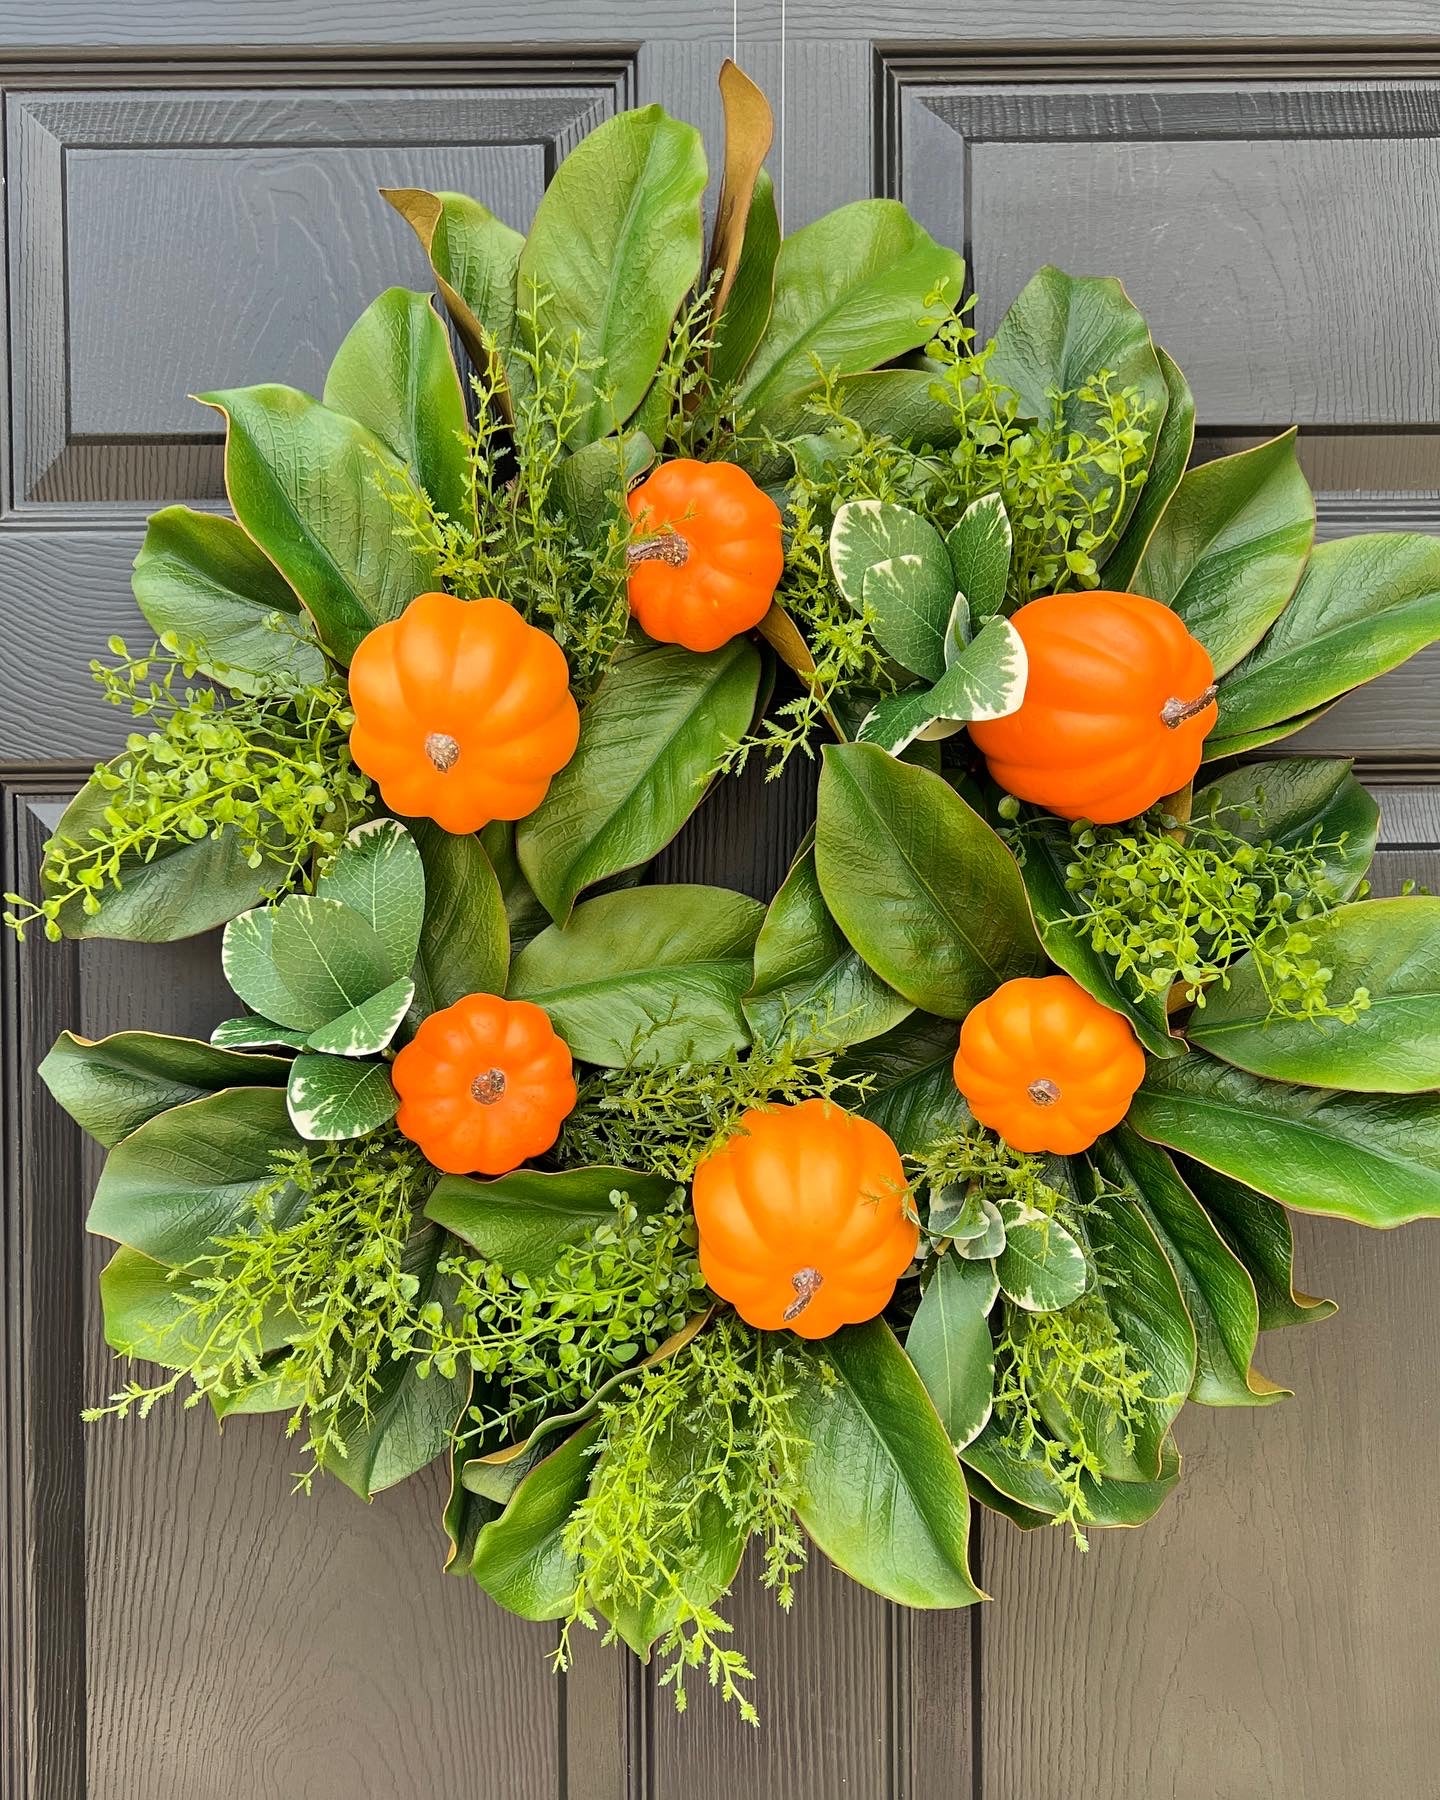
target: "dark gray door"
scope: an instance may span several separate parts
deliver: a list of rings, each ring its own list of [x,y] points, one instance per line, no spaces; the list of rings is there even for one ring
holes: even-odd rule
[[[0,858],[3,887],[31,887],[47,822],[124,724],[98,705],[84,666],[109,633],[135,627],[127,574],[147,509],[219,497],[219,442],[187,391],[268,377],[313,387],[340,333],[381,286],[427,279],[409,232],[373,195],[381,182],[472,190],[522,228],[558,157],[600,117],[655,98],[717,133],[716,68],[733,43],[783,115],[775,156],[788,227],[865,192],[895,193],[969,258],[988,322],[1040,262],[1120,273],[1194,383],[1207,455],[1300,422],[1324,531],[1439,525],[1440,41],[1431,0],[1275,0],[1263,10],[1224,0],[966,0],[411,0],[0,0],[5,172],[5,429],[0,445]],[[683,1722],[639,1665],[589,1645],[568,1678],[547,1673],[549,1639],[440,1573],[439,1485],[422,1480],[365,1508],[337,1486],[295,1501],[273,1421],[238,1419],[221,1436],[196,1412],[86,1433],[78,1412],[108,1381],[82,1218],[95,1160],[29,1074],[59,1028],[208,1027],[221,1005],[214,947],[12,946],[3,961],[5,1655],[0,1790],[5,1800],[402,1800],[439,1793],[485,1800],[895,1800],[924,1794],[996,1800],[1350,1800],[1357,1792],[1430,1793],[1440,1740],[1434,1693],[1435,1292],[1440,1232],[1302,1234],[1311,1285],[1342,1300],[1346,1318],[1267,1346],[1266,1370],[1299,1390],[1284,1410],[1186,1417],[1187,1482],[1145,1533],[1101,1535],[1088,1557],[986,1518],[979,1556],[994,1606],[957,1616],[901,1614],[814,1565],[789,1621],[746,1586],[731,1605],[764,1685],[765,1730],[754,1734],[699,1693]],[[1387,808],[1381,878],[1440,881],[1440,660],[1430,657],[1334,711],[1310,741],[1359,754]],[[804,823],[809,786],[799,777],[782,790],[729,789],[670,858],[670,872],[771,890]]]

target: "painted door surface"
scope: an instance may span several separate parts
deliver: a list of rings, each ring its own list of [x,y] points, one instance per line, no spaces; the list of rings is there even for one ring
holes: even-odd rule
[[[0,537],[0,887],[33,887],[42,839],[83,771],[124,733],[84,673],[109,633],[139,630],[127,578],[148,509],[220,496],[220,440],[188,392],[269,378],[313,388],[346,325],[387,284],[427,285],[418,246],[373,191],[382,183],[465,189],[521,228],[566,148],[615,109],[657,99],[719,137],[715,73],[733,43],[782,116],[774,168],[788,228],[865,193],[895,194],[968,258],[988,326],[1039,263],[1118,273],[1193,382],[1206,457],[1298,422],[1324,534],[1440,524],[1440,26],[1433,0],[1138,0],[743,0],[178,0],[0,0],[5,179]],[[440,1574],[439,1476],[363,1505],[338,1486],[290,1499],[291,1454],[269,1420],[237,1419],[221,1435],[197,1410],[87,1431],[78,1414],[110,1381],[93,1282],[103,1252],[81,1228],[97,1158],[32,1077],[59,1028],[208,1029],[223,1004],[215,945],[14,947],[3,957],[3,1368],[3,1800],[563,1800],[1331,1800],[1432,1795],[1440,1752],[1436,1653],[1440,1230],[1299,1232],[1307,1284],[1343,1305],[1325,1328],[1266,1341],[1262,1365],[1298,1397],[1263,1414],[1186,1413],[1181,1491],[1144,1533],[1097,1535],[1089,1555],[985,1516],[978,1565],[993,1604],[965,1615],[904,1615],[814,1563],[789,1620],[745,1584],[730,1606],[763,1683],[764,1730],[754,1733],[698,1692],[683,1721],[643,1667],[590,1644],[565,1679],[547,1672],[551,1637]],[[1385,806],[1377,886],[1440,881],[1440,655],[1430,655],[1336,708],[1307,741],[1356,756]],[[800,768],[782,785],[731,784],[664,860],[665,878],[724,880],[769,895],[807,821],[811,781]]]

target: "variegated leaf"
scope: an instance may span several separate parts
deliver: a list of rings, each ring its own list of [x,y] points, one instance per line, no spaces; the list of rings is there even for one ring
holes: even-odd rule
[[[316,884],[317,897],[339,901],[366,920],[384,947],[392,981],[407,975],[416,957],[425,905],[425,877],[419,849],[408,830],[394,819],[378,818],[365,822],[351,831]]]
[[[386,1123],[396,1112],[399,1101],[384,1065],[358,1062],[342,1057],[309,1053],[298,1056],[293,1063],[287,1090],[287,1106],[292,1123],[302,1137],[315,1141],[338,1141],[362,1136]]]
[[[958,724],[1004,717],[1016,711],[1023,701],[1028,671],[1027,655],[1019,634],[1008,620],[992,617],[929,691],[898,694],[879,703],[860,725],[860,741],[877,742],[895,755],[941,720]]]
[[[1011,1208],[1007,1213],[1005,1246],[996,1260],[996,1272],[1004,1292],[1018,1306],[1029,1312],[1053,1312],[1075,1301],[1085,1292],[1089,1279],[1085,1254],[1067,1227],[1030,1209]]]
[[[875,635],[885,650],[907,669],[933,683],[945,672],[944,639],[955,597],[948,553],[938,531],[910,509],[887,502],[864,500],[845,503],[837,510],[830,535],[830,559],[838,587],[853,606],[871,608]]]
[[[977,622],[996,616],[1004,604],[1012,554],[1012,532],[1007,512],[1000,494],[990,493],[973,502],[945,538],[955,587],[966,597],[971,618]]]
[[[379,993],[310,1034],[306,1044],[310,1050],[352,1058],[373,1055],[388,1045],[410,1006],[416,992],[413,980],[407,976],[396,981]]]

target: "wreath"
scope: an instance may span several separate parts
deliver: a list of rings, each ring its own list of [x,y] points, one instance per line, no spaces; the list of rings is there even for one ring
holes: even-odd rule
[[[961,262],[889,199],[851,204],[782,239],[768,177],[764,98],[727,63],[725,172],[707,256],[700,134],[653,105],[604,123],[559,167],[526,238],[462,195],[388,190],[425,247],[469,380],[429,295],[390,288],[343,339],[319,400],[276,385],[218,391],[231,517],[173,506],[151,518],[133,584],[156,643],[94,666],[135,729],[59,821],[34,899],[8,896],[15,930],[160,942],[219,927],[235,1009],[206,1042],[139,1031],[60,1039],[40,1070],[58,1102],[108,1150],[88,1226],[118,1245],[100,1281],[108,1344],[148,1367],[87,1416],[145,1414],[161,1398],[279,1416],[301,1445],[301,1487],[324,1471],[365,1497],[449,1457],[448,1566],[524,1618],[591,1627],[661,1660],[679,1705],[694,1670],[754,1719],[748,1668],[717,1608],[755,1536],[763,1582],[787,1608],[809,1542],[877,1594],[919,1608],[975,1602],[966,1542],[971,1497],[1027,1528],[1139,1525],[1176,1486],[1181,1406],[1267,1406],[1285,1394],[1252,1366],[1259,1333],[1334,1310],[1294,1289],[1289,1208],[1387,1227],[1440,1209],[1440,919],[1431,897],[1366,898],[1379,812],[1344,760],[1251,757],[1440,635],[1440,541],[1404,533],[1313,543],[1314,507],[1290,434],[1189,470],[1195,411],[1187,384],[1116,281],[1042,270],[982,345],[970,321]],[[713,784],[757,758],[775,774],[797,755],[820,761],[816,822],[770,904],[718,887],[642,880]]]

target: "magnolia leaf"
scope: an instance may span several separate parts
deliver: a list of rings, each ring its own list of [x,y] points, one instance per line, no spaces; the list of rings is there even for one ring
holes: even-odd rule
[[[494,872],[503,900],[511,952],[515,953],[550,923],[550,916],[530,885],[520,865],[516,844],[516,828],[512,822],[495,821],[481,830],[478,837]]]
[[[521,1482],[500,1517],[480,1530],[469,1570],[481,1587],[507,1610],[533,1622],[556,1619],[567,1615],[579,1584],[579,1558],[565,1548],[564,1535],[569,1518],[588,1488],[595,1449],[602,1433],[599,1420],[587,1424],[536,1465]]]
[[[191,1039],[140,1031],[119,1032],[98,1040],[91,1040],[63,1031],[37,1071],[52,1095],[78,1125],[108,1149],[158,1114],[218,1090],[243,1087],[283,1087],[289,1069],[284,1058],[244,1054]]]
[[[382,1363],[363,1401],[350,1397],[338,1408],[334,1421],[335,1442],[328,1442],[319,1459],[325,1469],[365,1500],[415,1474],[446,1452],[470,1393],[471,1377],[467,1369],[448,1376],[435,1369],[422,1376],[418,1358],[408,1355]],[[416,1282],[413,1303],[417,1310],[447,1294],[448,1280],[438,1268],[447,1246],[443,1232],[423,1223],[409,1237],[402,1257],[401,1274]]]
[[[437,586],[434,555],[395,532],[393,509],[378,485],[382,478],[403,486],[408,480],[403,464],[366,428],[289,387],[264,385],[198,396],[226,418],[225,481],[233,512],[248,534],[279,569],[315,620],[322,642],[344,664],[375,625],[395,619],[415,595]]]
[[[766,94],[728,57],[723,61],[718,80],[725,122],[725,154],[708,264],[711,276],[718,276],[712,302],[712,320],[721,321],[740,272],[756,186],[773,137],[773,120]]]
[[[1033,930],[1018,869],[1009,852],[979,816],[938,776],[899,762],[874,745],[828,746],[820,780],[815,864],[826,903],[847,938],[875,972],[916,1006],[957,1020],[1005,980],[1040,972],[1044,960]]]
[[[550,926],[521,951],[512,969],[509,993],[542,1006],[579,1060],[609,1067],[648,1066],[682,1060],[717,1061],[750,1041],[740,1001],[753,980],[753,947],[766,910],[760,902],[729,890],[698,885],[655,885],[598,897],[578,907],[567,926]]]
[[[966,1262],[943,1255],[935,1266],[905,1339],[905,1350],[921,1378],[952,1444],[959,1450],[972,1441],[989,1419],[993,1404],[995,1362],[993,1341],[987,1316],[996,1298],[997,1282],[990,1264]]]
[[[695,809],[728,746],[743,736],[751,723],[760,677],[760,655],[743,636],[705,656],[670,645],[647,646],[613,665],[584,709],[577,752],[551,783],[544,801],[517,829],[518,859],[528,882],[557,923],[563,923],[582,890],[649,859],[667,844]]]
[[[978,623],[999,613],[1004,605],[1013,544],[1010,520],[1000,493],[991,493],[973,502],[945,537],[954,585],[966,598],[970,618]]]
[[[191,1368],[202,1354],[208,1327],[195,1308],[207,1298],[179,1269],[171,1268],[123,1244],[118,1247],[98,1279],[106,1343],[120,1355],[145,1360],[166,1368]],[[295,1332],[296,1324],[293,1314],[271,1308],[261,1322],[256,1346],[263,1351],[277,1349]],[[242,1410],[233,1400],[225,1410]]]
[[[880,979],[850,946],[826,909],[815,871],[813,839],[809,837],[769,906],[754,947],[754,981],[740,1004],[756,1040],[792,1046],[799,1054],[812,1055],[843,1048],[880,1036],[912,1012],[912,1005]]]
[[[1000,1212],[1004,1228],[1004,1245],[997,1258],[995,1268],[999,1283],[1009,1299],[1026,1312],[1051,1312],[1077,1301],[1089,1285],[1089,1272],[1083,1250],[1070,1231],[1056,1219],[1048,1219],[1037,1212],[1013,1206]]]
[[[701,201],[708,174],[701,134],[653,105],[619,114],[603,123],[569,152],[545,190],[520,256],[517,274],[520,334],[531,353],[564,369],[577,391],[577,416],[566,437],[572,447],[602,437],[633,414],[656,375],[675,316],[700,273],[703,251]]]
[[[958,1045],[958,1030],[953,1021],[918,1012],[882,1036],[854,1048],[837,1061],[834,1072],[843,1079],[864,1078],[867,1085],[846,1097],[846,1104],[883,1128],[904,1154],[920,1154],[941,1139],[961,1134],[972,1121],[969,1111],[954,1082],[953,1065]]]
[[[955,656],[938,681],[928,691],[903,693],[886,699],[870,712],[860,727],[860,740],[875,742],[897,755],[939,719],[961,723],[1005,717],[1018,710],[1024,697],[1028,671],[1027,655],[1021,636],[1007,618],[991,618],[969,644]]]
[[[414,969],[417,1010],[423,1015],[452,1005],[473,993],[504,993],[510,960],[510,926],[498,876],[479,837],[449,833],[428,821],[416,822],[415,839],[423,865],[424,911]]]
[[[324,681],[328,665],[292,590],[243,530],[229,518],[172,505],[150,516],[131,582],[140,610],[159,638],[170,643],[202,673],[237,692],[294,691]]]
[[[1260,640],[1289,602],[1309,556],[1315,529],[1315,501],[1296,458],[1294,428],[1266,444],[1203,464],[1184,475],[1157,522],[1133,578],[1134,590],[1170,606],[1211,655],[1216,675],[1224,675]]]
[[[1331,900],[1351,899],[1371,867],[1378,837],[1380,810],[1375,800],[1354,776],[1348,760],[1293,757],[1263,761],[1232,770],[1194,792],[1190,817],[1196,823],[1211,823],[1251,844],[1269,843],[1281,848],[1301,850],[1317,858]]]
[[[291,1067],[286,1099],[291,1120],[300,1137],[314,1141],[338,1141],[356,1138],[376,1130],[394,1116],[400,1103],[383,1064],[358,1062],[347,1057],[308,1053],[297,1056]]]
[[[308,1035],[306,1046],[309,1050],[353,1058],[373,1055],[388,1045],[411,1007],[415,992],[414,981],[406,976]]]
[[[217,1048],[240,1049],[258,1049],[275,1048],[296,1050],[305,1048],[309,1034],[305,1031],[280,1026],[256,1014],[248,1014],[223,1021],[211,1030],[210,1043]]]
[[[807,1531],[828,1558],[853,1579],[894,1602],[918,1608],[959,1607],[984,1598],[971,1580],[968,1564],[969,1498],[953,1447],[920,1378],[886,1323],[877,1319],[813,1343],[798,1341],[792,1355],[805,1366],[786,1404],[795,1435],[797,1459],[795,1509]]]
[[[1112,549],[1101,557],[1106,585],[1113,590],[1134,590],[1134,573],[1173,492],[1186,472],[1195,440],[1195,400],[1186,380],[1175,361],[1157,344],[1155,351],[1168,397],[1144,487],[1121,536]]]
[[[477,370],[497,384],[497,398],[507,417],[510,413],[510,388],[528,386],[528,370],[513,357],[518,260],[525,238],[472,199],[457,193],[408,188],[380,188],[380,193],[411,226],[428,255],[446,310]]]
[[[777,261],[781,240],[773,183],[763,168],[756,176],[745,225],[744,237],[734,281],[714,329],[714,346],[711,361],[712,379],[722,389],[737,380],[764,335],[771,315]]]
[[[579,539],[604,541],[616,520],[626,518],[625,498],[634,482],[652,466],[656,457],[655,447],[643,431],[630,430],[592,442],[564,457],[556,466],[548,497]]]
[[[1291,1393],[1252,1369],[1260,1324],[1256,1290],[1247,1271],[1230,1249],[1166,1154],[1125,1127],[1099,1140],[1089,1154],[1093,1166],[1110,1185],[1124,1194],[1144,1214],[1174,1273],[1196,1332],[1198,1361],[1190,1396],[1201,1404],[1216,1406],[1252,1406],[1268,1404]]]
[[[1440,636],[1440,540],[1415,533],[1376,533],[1330,541],[1316,547],[1293,598],[1267,636],[1221,683],[1216,738],[1227,739],[1309,712],[1402,663]]]
[[[1330,971],[1328,990],[1331,1005],[1344,1006],[1362,989],[1369,1003],[1349,1017],[1314,1017],[1276,1012],[1272,991],[1277,977],[1262,971],[1249,953],[1230,966],[1224,983],[1212,988],[1186,1028],[1190,1039],[1204,1050],[1257,1075],[1314,1086],[1384,1094],[1418,1093],[1440,1087],[1440,900],[1426,896],[1361,901],[1292,928],[1292,952]]]
[[[747,365],[738,395],[738,409],[752,413],[757,426],[781,427],[794,418],[793,400],[818,388],[823,377],[874,369],[925,343],[933,333],[938,312],[960,300],[965,268],[959,255],[935,242],[897,201],[876,199],[847,204],[790,235],[780,244],[775,267],[773,304],[765,332]]]
[[[284,1092],[277,1088],[240,1087],[222,1090],[158,1114],[120,1141],[107,1157],[87,1219],[87,1230],[127,1245],[168,1266],[184,1266],[218,1251],[217,1239],[236,1236],[253,1224],[255,1198],[264,1191],[269,1197],[266,1214],[281,1228],[302,1211],[309,1200],[291,1183],[276,1188],[275,1160],[302,1147],[288,1120]]]
[[[1200,1201],[1218,1231],[1248,1272],[1257,1293],[1260,1329],[1271,1330],[1328,1318],[1338,1309],[1333,1301],[1305,1294],[1295,1289],[1293,1234],[1288,1213],[1280,1204],[1232,1179],[1187,1158],[1174,1159],[1182,1179]]]
[[[396,820],[378,817],[353,829],[323,870],[314,889],[319,899],[339,901],[366,921],[382,944],[391,981],[408,975],[416,957],[425,910],[425,873],[419,848],[409,832]]]
[[[830,561],[838,588],[853,607],[870,611],[874,634],[884,649],[907,669],[933,683],[945,673],[945,634],[956,591],[944,540],[936,529],[910,509],[887,502],[860,500],[845,503],[836,510],[829,540]]]
[[[472,519],[464,440],[467,427],[465,400],[448,337],[428,295],[397,287],[388,289],[368,307],[344,339],[330,367],[323,393],[323,405],[364,425],[405,465],[440,514],[459,525]]]
[[[1128,1122],[1145,1137],[1175,1149],[1296,1210],[1338,1216],[1373,1227],[1388,1228],[1415,1218],[1440,1216],[1440,1096],[1350,1094],[1265,1080],[1197,1052],[1162,1064],[1152,1063],[1128,1113]]]
[[[434,1185],[425,1214],[507,1273],[537,1279],[550,1274],[565,1249],[587,1243],[599,1228],[617,1224],[619,1199],[627,1200],[642,1218],[663,1212],[675,1198],[677,1183],[656,1174],[608,1166],[588,1166],[553,1172],[522,1168],[490,1181],[446,1175]]]
[[[1241,756],[1297,733],[1323,718],[1335,703],[1331,701],[1301,715],[1266,726],[1254,728],[1225,737],[1217,737],[1213,731],[1205,740],[1202,753],[1202,764]]]
[[[1040,1513],[1048,1518],[1069,1514],[1070,1497],[1049,1476],[1037,1450],[1029,1456],[1020,1456],[993,1417],[978,1437],[960,1453],[968,1471],[978,1472],[987,1485],[976,1490],[987,1505],[1000,1501],[999,1509],[1011,1518],[1018,1504],[1024,1514]],[[1160,1475],[1152,1482],[1081,1476],[1079,1486],[1084,1499],[1086,1526],[1132,1528],[1148,1522],[1174,1489],[1180,1473],[1180,1457],[1172,1439],[1167,1437],[1161,1446]]]

